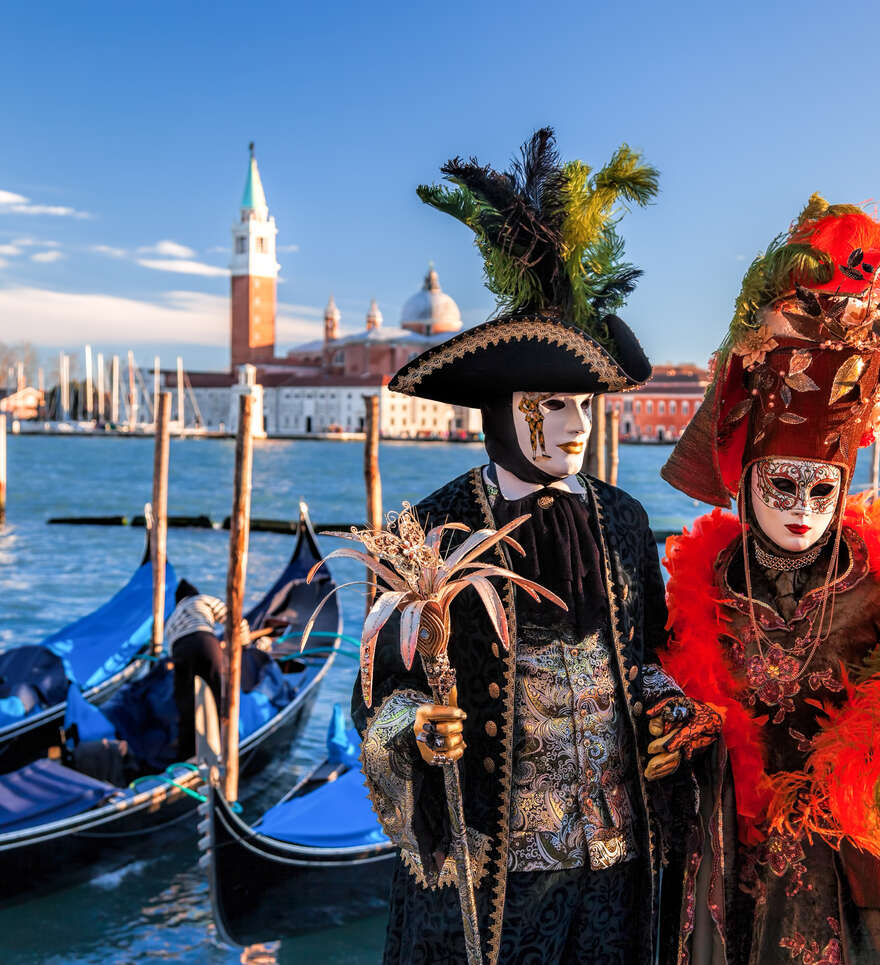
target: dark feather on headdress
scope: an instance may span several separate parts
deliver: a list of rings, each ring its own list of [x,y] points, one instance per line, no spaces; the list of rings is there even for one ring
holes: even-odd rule
[[[584,162],[560,162],[552,128],[541,128],[529,139],[507,172],[499,172],[472,159],[453,158],[440,169],[454,189],[438,185],[418,187],[420,199],[458,219],[474,231],[476,244],[482,254],[487,285],[497,299],[497,315],[552,309],[607,344],[608,334],[601,322],[602,315],[616,310],[633,290],[640,271],[623,261],[623,242],[614,228],[623,213],[614,210],[619,200],[645,206],[657,193],[658,172],[626,145],[620,147],[609,162],[594,174]]]

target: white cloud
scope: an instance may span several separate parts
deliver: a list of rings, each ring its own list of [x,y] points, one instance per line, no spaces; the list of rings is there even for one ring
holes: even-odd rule
[[[292,244],[286,245],[278,246],[276,250],[280,253],[287,252],[299,252],[300,248],[298,244]]]
[[[31,257],[32,261],[40,263],[52,263],[65,258],[62,252],[53,249],[46,251],[34,253]]]
[[[46,215],[86,219],[91,217],[89,213],[79,211],[70,206],[56,205],[34,204],[27,197],[8,191],[0,190],[0,214],[12,213],[34,215]]]
[[[186,246],[170,240],[161,240],[154,245],[142,247],[137,250],[141,253],[148,254],[156,254],[164,257],[179,258],[193,258],[197,254],[194,250]]]
[[[315,306],[286,303],[279,303],[277,307],[276,322],[276,346],[292,346],[301,342],[310,341],[323,336],[323,309]],[[280,353],[286,349],[279,349]]]
[[[38,345],[57,348],[72,341],[126,343],[136,346],[140,344],[192,344],[221,347],[227,346],[229,337],[229,297],[182,290],[168,291],[155,303],[124,297],[101,294],[75,293],[30,287],[0,288],[0,342],[20,342],[23,331],[28,333],[28,340]],[[289,346],[322,337],[323,308],[314,306],[283,303],[278,305],[276,340],[281,352]]]
[[[137,259],[137,263],[143,267],[163,271],[175,272],[184,274],[199,275],[207,277],[226,277],[230,274],[228,269],[190,260],[158,259]]]
[[[207,249],[208,253],[228,253],[231,249],[227,246],[213,246]]]
[[[0,269],[2,269],[8,266],[8,262],[0,256]]]
[[[122,258],[127,256],[127,252],[125,249],[102,244],[91,245],[89,250],[101,254],[116,258]]]
[[[60,244],[55,241],[43,241],[27,237],[15,239],[10,243],[0,245],[0,255],[4,255],[10,257],[14,257],[23,254],[23,249],[30,247],[39,247],[55,249],[60,248]],[[54,260],[52,259],[42,259],[45,260]]]
[[[170,344],[188,343],[223,347],[229,339],[229,297],[186,291],[170,291],[156,303],[105,294],[74,293],[27,287],[0,289],[0,341],[20,341],[23,331],[27,331],[29,341],[39,345],[56,346],[76,341],[146,343],[166,342]]]

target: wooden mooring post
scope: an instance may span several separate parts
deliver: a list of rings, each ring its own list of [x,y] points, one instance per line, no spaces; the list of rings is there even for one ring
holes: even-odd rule
[[[587,450],[584,465],[584,471],[588,474],[603,481],[606,479],[606,424],[604,396],[598,395],[593,398],[592,405],[592,426],[587,445]]]
[[[374,530],[382,529],[382,505],[381,482],[378,453],[379,449],[379,399],[377,395],[364,396],[366,412],[365,430],[364,472],[366,491],[366,519],[368,527]],[[376,588],[376,576],[368,568],[367,573],[368,589],[366,607],[368,613],[375,596]]]
[[[164,635],[164,621],[166,586],[168,473],[169,465],[169,425],[171,398],[170,393],[161,393],[157,409],[157,418],[154,447],[152,506],[153,523],[150,537],[153,589],[153,619],[151,635],[151,652],[155,657],[161,653]]]
[[[0,410],[0,526],[4,525],[6,518],[7,475],[6,436],[6,415]]]
[[[619,466],[619,441],[620,411],[613,407],[609,413],[608,450],[607,471],[608,469],[607,481],[613,486],[617,486]]]
[[[252,479],[253,443],[252,430],[253,396],[241,395],[239,402],[239,416],[236,443],[233,503],[230,526],[229,563],[227,577],[226,664],[228,668],[221,718],[225,763],[225,798],[231,802],[237,801],[239,769],[239,718],[242,647],[248,641],[242,640],[241,627],[246,576]]]

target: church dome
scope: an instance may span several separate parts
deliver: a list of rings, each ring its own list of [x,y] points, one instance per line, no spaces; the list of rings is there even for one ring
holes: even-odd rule
[[[401,312],[401,327],[426,335],[455,332],[461,329],[462,323],[460,312],[456,302],[441,290],[437,273],[432,264],[425,277],[422,289],[407,300]]]

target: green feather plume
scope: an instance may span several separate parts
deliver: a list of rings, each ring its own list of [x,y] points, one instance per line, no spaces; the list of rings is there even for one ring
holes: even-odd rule
[[[831,259],[826,253],[798,241],[816,220],[825,216],[859,212],[860,208],[850,205],[831,205],[818,194],[814,193],[789,230],[775,237],[764,251],[754,259],[745,275],[737,298],[729,331],[720,351],[720,359],[724,359],[734,345],[738,343],[748,330],[757,328],[760,323],[760,311],[776,300],[793,292],[797,286],[808,287],[826,282],[832,277],[834,268]]]
[[[658,193],[658,172],[624,143],[597,173],[582,161],[560,163],[552,129],[543,127],[524,146],[508,172],[498,172],[477,162],[453,158],[440,169],[453,186],[420,186],[417,193],[423,201],[461,221],[475,233],[475,243],[482,256],[487,287],[497,297],[497,315],[553,309],[607,345],[610,341],[602,316],[619,308],[633,289],[641,271],[623,260],[623,242],[615,228],[623,213],[618,207],[619,202],[644,206]]]

